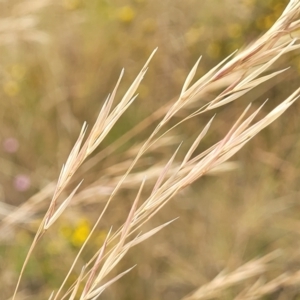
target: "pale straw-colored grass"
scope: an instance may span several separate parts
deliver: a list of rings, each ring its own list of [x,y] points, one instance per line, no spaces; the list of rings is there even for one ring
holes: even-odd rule
[[[227,288],[236,285],[241,282],[253,277],[258,277],[265,273],[268,267],[268,263],[275,259],[279,254],[278,252],[273,252],[263,257],[249,262],[241,266],[237,269],[229,273],[224,271],[207,284],[202,286],[191,294],[182,299],[184,300],[207,299],[214,298],[221,295],[222,291]]]
[[[168,225],[171,221],[143,233],[139,229],[150,219],[180,191],[205,175],[219,168],[257,134],[284,113],[300,97],[300,87],[263,118],[260,113],[261,108],[251,112],[250,106],[234,121],[230,130],[222,139],[199,154],[195,154],[196,149],[209,130],[213,122],[213,117],[203,129],[199,131],[198,136],[183,155],[183,159],[179,160],[176,155],[181,149],[179,144],[174,154],[164,165],[160,162],[152,168],[139,172],[134,169],[142,160],[144,155],[156,147],[163,147],[168,141],[167,136],[172,130],[167,125],[172,118],[179,113],[185,116],[173,128],[190,119],[239,99],[251,90],[286,70],[267,72],[277,60],[290,52],[299,50],[300,46],[297,39],[298,30],[300,26],[299,14],[300,10],[300,1],[292,0],[270,30],[257,40],[243,50],[229,56],[199,79],[195,79],[199,59],[188,75],[179,97],[165,106],[154,114],[154,119],[160,120],[148,139],[128,153],[127,160],[118,167],[125,175],[115,177],[110,186],[103,211],[99,212],[99,216],[90,234],[84,243],[59,290],[54,292],[48,299],[97,299],[106,288],[131,270],[129,269],[112,278],[106,278],[131,248],[147,239]],[[136,92],[156,51],[155,49],[136,78],[115,107],[113,103],[117,97],[117,90],[124,73],[122,71],[114,89],[105,102],[95,123],[87,135],[87,124],[83,125],[80,134],[63,167],[54,190],[51,202],[36,234],[23,266],[13,299],[17,299],[17,292],[25,268],[36,245],[76,197],[79,205],[84,192],[93,195],[93,188],[101,187],[101,182],[97,182],[80,192],[81,180],[76,187],[62,202],[60,197],[70,182],[77,180],[77,172],[79,168],[97,148],[129,106],[133,105],[137,97]],[[65,294],[66,283],[91,236],[117,193],[125,184],[137,189],[137,195],[128,214],[126,221],[118,230],[112,229],[108,234],[102,246],[84,266],[78,278]],[[248,278],[262,274],[273,254],[250,262],[233,272],[221,275],[206,285],[200,288],[185,299],[202,299],[209,298],[226,288]],[[298,283],[298,273],[291,275],[283,275],[266,284],[259,282],[243,292],[237,299],[255,299],[274,290],[274,286]],[[22,222],[23,214],[30,210],[38,200],[32,199],[2,221],[4,225]],[[146,120],[110,147],[109,151],[122,144],[124,140],[146,127],[153,121],[153,115],[151,120]],[[212,100],[208,101],[206,95],[211,91],[220,91]],[[143,191],[145,184],[151,185],[151,191],[147,196]],[[101,160],[105,152],[101,152],[92,160]],[[188,106],[193,111],[186,114]],[[44,194],[48,193],[45,188]]]
[[[281,289],[286,287],[299,285],[300,279],[300,272],[298,271],[290,273],[284,273],[268,282],[263,278],[270,267],[270,263],[280,255],[280,251],[276,251],[261,258],[258,258],[248,262],[231,272],[226,272],[225,270],[219,274],[212,280],[181,300],[193,300],[222,298],[222,292],[227,289],[237,285],[252,278],[256,279],[255,283],[246,285],[248,287],[243,290],[234,298],[235,300],[250,299],[259,299],[264,296],[271,294]]]
[[[42,30],[38,28],[39,19],[36,13],[45,8],[51,4],[49,0],[34,1],[30,0],[26,0],[21,3],[10,6],[10,4],[6,2],[6,6],[2,13],[6,13],[6,9],[10,9],[10,17],[1,17],[0,24],[0,45],[12,46],[20,41],[32,42],[37,43],[47,43],[49,39],[48,35]]]

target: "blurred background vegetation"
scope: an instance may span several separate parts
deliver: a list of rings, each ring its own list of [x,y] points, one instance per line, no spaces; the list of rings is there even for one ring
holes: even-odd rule
[[[75,179],[85,178],[85,187],[98,180],[97,192],[78,199],[40,243],[30,261],[20,288],[24,296],[31,295],[28,299],[46,299],[53,289],[57,289],[102,207],[114,184],[113,179],[123,174],[122,162],[126,162],[132,149],[151,132],[152,120],[148,128],[128,139],[117,149],[101,152],[136,125],[179,94],[187,74],[199,56],[203,55],[196,78],[202,75],[232,52],[250,43],[271,27],[286,6],[287,0],[208,0],[122,1],[96,0],[92,1],[66,0],[57,3],[47,0],[1,0],[0,5],[0,124],[0,216],[1,220],[0,264],[1,300],[11,297],[22,264],[40,220],[46,210],[54,184],[84,121],[93,124],[104,100],[112,90],[122,68],[125,67],[125,76],[118,92],[119,97],[124,93],[154,48],[159,48],[138,91],[139,95],[133,106],[122,117],[97,151],[104,154],[83,166]],[[256,257],[264,255],[278,248],[283,249],[282,254],[266,275],[272,278],[284,272],[298,270],[300,266],[300,247],[299,164],[300,106],[299,101],[277,121],[261,133],[235,156],[236,168],[230,172],[204,177],[181,193],[149,223],[149,228],[180,215],[178,220],[151,239],[133,249],[117,268],[116,272],[136,264],[136,268],[105,292],[104,299],[180,299],[197,287],[210,281],[224,268],[231,270]],[[300,61],[297,54],[290,54],[287,61],[281,60],[276,67],[291,66],[290,70],[237,101],[217,110],[218,118],[204,145],[208,145],[224,135],[250,101],[257,108],[266,98],[270,99],[263,111],[268,111],[293,91],[299,84]],[[102,243],[110,226],[123,222],[136,190],[129,187],[124,189],[83,255],[81,265]],[[175,131],[172,140],[145,159],[142,169],[151,166],[155,160],[167,159],[182,140],[192,140],[210,118],[209,114],[187,122]],[[7,215],[29,200],[34,202],[34,214],[29,213],[11,226],[6,226]],[[298,287],[281,288],[266,299],[298,299],[300,292]],[[237,286],[224,292],[222,299],[231,299],[241,287]],[[40,201],[32,197],[41,191],[45,191]],[[79,265],[70,281],[74,280],[80,269]]]

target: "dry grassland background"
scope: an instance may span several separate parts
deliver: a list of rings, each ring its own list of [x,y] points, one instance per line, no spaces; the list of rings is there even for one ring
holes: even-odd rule
[[[0,6],[0,299],[7,300],[12,298],[26,256],[41,223],[47,231],[43,231],[31,254],[22,276],[16,299],[49,299],[51,292],[59,289],[77,254],[122,177],[147,139],[179,96],[185,81],[197,60],[202,56],[191,85],[237,49],[241,52],[269,30],[288,4],[288,0],[171,0],[94,1],[2,0]],[[125,242],[175,218],[179,218],[129,251],[101,280],[101,285],[135,265],[132,270],[107,288],[99,298],[112,300],[151,299],[300,299],[300,200],[299,196],[300,130],[300,104],[299,99],[277,120],[257,135],[236,154],[212,172],[206,172],[177,191],[172,199],[131,236]],[[223,139],[251,101],[252,105],[244,120],[268,99],[255,118],[255,124],[300,87],[300,48],[294,50],[284,53],[259,77],[290,67],[270,80],[252,83],[255,87],[235,100],[187,120],[156,141],[140,159],[115,195],[74,267],[57,299],[62,299],[91,258],[102,249],[101,267],[91,264],[83,272],[102,270],[109,253],[119,250],[117,239],[102,247],[112,226],[112,236],[124,222],[123,233],[127,236],[125,219],[134,222],[129,213],[144,178],[145,182],[137,207],[141,207],[152,192],[166,165],[180,144],[180,148],[163,182],[172,177],[194,141],[212,117],[216,115],[206,135],[194,152],[192,158]],[[108,95],[112,93],[123,67],[125,72],[116,94],[112,109],[116,107],[156,47],[158,48],[136,92],[138,96],[118,120],[102,142],[76,170],[62,191],[51,214],[48,210],[62,166],[66,161],[85,121],[88,125],[86,140]],[[235,84],[251,69],[245,66],[239,74],[213,83],[197,99],[174,114],[157,137]],[[83,178],[84,180],[65,210],[48,230],[45,214],[50,218]],[[287,44],[299,37],[299,29],[292,32],[280,31]],[[79,297],[87,292],[86,279],[77,286],[76,299],[99,299]],[[272,59],[275,55],[267,54],[262,62],[258,61],[256,68]],[[264,51],[277,48],[274,41]],[[299,6],[292,18],[297,23]],[[68,293],[65,299],[72,299]]]

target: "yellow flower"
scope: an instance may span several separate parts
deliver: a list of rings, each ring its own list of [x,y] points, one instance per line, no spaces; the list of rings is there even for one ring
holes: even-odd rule
[[[254,6],[255,2],[255,0],[243,0],[243,4],[247,6],[251,6],[249,7]]]
[[[3,85],[3,89],[4,93],[10,97],[12,97],[16,96],[19,92],[19,88],[18,84],[14,81],[11,80],[6,82]]]
[[[119,10],[118,17],[119,20],[124,23],[129,23],[134,19],[136,14],[134,10],[131,6],[124,6]]]
[[[188,30],[185,35],[185,39],[188,46],[190,46],[194,44],[199,41],[201,35],[203,31],[203,29],[201,28],[195,28],[193,27]]]
[[[82,5],[81,0],[64,0],[63,3],[64,8],[68,10],[73,10],[78,9],[81,5],[81,3]]]
[[[84,219],[80,221],[79,221],[71,237],[71,242],[75,247],[79,247],[83,244],[91,230],[91,227],[89,221],[85,219]]]
[[[19,80],[23,79],[26,72],[26,69],[24,65],[18,64],[14,64],[11,68],[10,72],[12,77],[17,80]]]
[[[234,24],[230,24],[227,29],[228,34],[230,38],[237,38],[241,36],[242,30],[241,26],[239,24],[233,23]]]

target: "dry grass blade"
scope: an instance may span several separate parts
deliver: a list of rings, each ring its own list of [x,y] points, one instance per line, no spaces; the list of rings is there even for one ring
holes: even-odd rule
[[[141,185],[135,200],[133,204],[129,214],[123,228],[121,235],[120,241],[118,245],[118,247],[122,247],[124,243],[130,229],[133,218],[136,211],[138,202],[140,198],[146,179],[144,179]]]
[[[153,187],[144,199],[142,199],[147,191],[142,193],[145,183],[145,178],[139,188],[135,199],[124,223],[111,237],[109,233],[102,246],[84,267],[74,284],[62,298],[76,299],[80,284],[85,284],[80,300],[96,299],[107,287],[130,271],[129,269],[103,284],[103,280],[112,271],[131,248],[149,238],[172,222],[173,220],[139,235],[133,235],[156,214],[180,191],[203,176],[220,167],[258,133],[273,122],[299,98],[300,88],[291,95],[268,114],[251,125],[263,106],[246,117],[251,105],[249,105],[221,140],[199,154],[192,158],[198,146],[211,127],[213,118],[207,124],[183,155],[183,160],[176,163],[175,158],[180,146],[166,163],[157,164],[155,170],[150,168],[145,171],[154,180],[146,183],[150,186],[153,182]],[[136,150],[129,154],[122,166],[118,166],[124,175],[120,177],[115,177],[106,203],[93,228],[80,249],[66,277],[53,300],[57,300],[79,257],[116,194],[130,179],[134,188],[143,172],[133,173],[134,168],[139,166],[146,153],[150,152],[152,147],[160,148],[164,146],[163,140],[172,129],[189,119],[236,100],[254,88],[286,70],[282,70],[268,74],[264,74],[276,61],[287,53],[300,49],[297,38],[290,41],[290,34],[300,28],[300,22],[294,19],[299,16],[300,1],[290,1],[284,12],[266,34],[238,54],[233,53],[190,86],[195,76],[200,59],[195,64],[185,81],[178,99],[164,109],[160,121],[149,136]],[[32,252],[38,241],[60,216],[70,203],[80,185],[74,189],[57,209],[57,203],[62,192],[74,177],[79,168],[101,143],[124,113],[137,97],[136,92],[148,68],[149,63],[157,49],[155,49],[144,66],[117,105],[113,109],[113,103],[124,72],[122,71],[111,95],[107,97],[95,123],[85,141],[83,142],[87,128],[84,124],[77,140],[61,171],[51,202],[38,230],[24,262],[13,297],[14,300],[26,265]],[[274,258],[272,254],[246,264],[231,273],[220,275],[185,299],[203,299],[213,297],[226,288],[249,278],[265,273],[267,263]],[[293,279],[283,276],[264,286],[256,285],[250,293],[263,294],[270,293],[276,286],[296,282],[299,278],[297,273]],[[178,113],[192,104],[196,107],[194,111],[184,115],[185,117],[171,128],[162,133],[162,128]],[[203,96],[209,91],[216,90],[221,86],[222,90],[215,98],[208,102]]]
[[[110,232],[109,232],[99,253],[95,263],[92,269],[88,278],[82,294],[81,299],[84,299],[84,296],[89,293],[91,285],[93,281],[100,264],[101,261],[103,257],[105,249],[106,249],[107,243],[108,237],[109,239]],[[78,281],[80,281],[79,278]]]
[[[240,117],[239,119],[221,142],[217,144],[203,155],[200,155],[192,160],[192,162],[186,161],[185,165],[181,165],[181,169],[173,176],[172,176],[146,200],[142,210],[137,211],[138,217],[135,218],[137,223],[147,219],[156,209],[171,199],[176,193],[202,176],[211,170],[227,160],[232,156],[260,131],[282,114],[298,97],[299,90],[296,90],[293,94],[264,118],[247,129],[251,120],[255,117],[259,110],[255,112],[245,121],[241,124],[242,119]],[[246,113],[247,109],[246,110],[242,116]]]
[[[180,149],[181,144],[180,144],[173,155],[163,169],[160,174],[158,178],[152,191],[152,194],[160,187],[167,173],[170,169],[177,153],[178,153],[179,147]]]
[[[130,248],[144,241],[160,231],[161,230],[179,218],[176,218],[159,226],[151,230],[144,234],[140,235],[126,245],[129,249]]]
[[[85,271],[85,266],[84,266],[81,271],[76,284],[70,297],[69,300],[74,300],[76,296],[80,284]]]
[[[132,270],[135,266],[133,266],[133,267],[121,273],[115,277],[111,280],[106,283],[89,294],[84,298],[82,299],[91,299],[96,300],[102,293],[105,289],[118,280]]]
[[[208,110],[221,106],[238,99],[259,84],[266,81],[279,74],[281,71],[262,76],[258,78],[254,79],[263,71],[270,67],[279,57],[287,53],[299,49],[299,44],[293,45],[297,39],[290,41],[290,34],[299,28],[300,22],[295,20],[299,13],[299,4],[290,2],[280,18],[275,23],[268,32],[250,46],[234,57],[234,53],[214,68],[201,78],[189,88],[185,90],[192,79],[198,63],[196,63],[189,75],[185,85],[184,102],[181,96],[178,101],[172,101],[173,105],[168,104],[155,115],[154,120],[165,113],[165,117],[153,134],[155,135],[158,131],[177,111],[195,104],[200,103],[205,97],[206,93],[219,87],[224,86],[226,92],[222,92],[212,101],[207,105],[200,108],[186,119],[193,117]],[[90,150],[94,149],[97,143],[102,140],[116,120],[116,115],[124,111],[127,107],[125,103],[128,101],[127,105],[131,104],[129,95],[133,96],[133,91],[146,70],[148,61],[140,74],[124,97],[120,104],[122,103],[123,109],[118,105],[105,125],[105,131],[95,145],[90,144]],[[147,148],[146,146],[140,149],[140,153],[137,157],[141,156]],[[78,159],[82,163],[82,155],[87,155],[88,146],[84,152]],[[139,126],[135,131],[143,130],[143,126]],[[120,144],[129,138],[124,136]],[[111,153],[112,147],[108,147],[107,151]],[[91,166],[96,158],[96,157],[91,160]],[[95,132],[94,138],[100,133]],[[107,153],[104,149],[100,154]],[[244,78],[247,74],[247,80]],[[149,145],[150,141],[145,144]],[[114,95],[116,88],[112,94]]]
[[[45,230],[49,229],[52,224],[56,221],[66,208],[68,206],[74,195],[82,183],[84,181],[81,181],[77,186],[71,193],[67,198],[67,199],[63,201],[63,202],[60,206],[55,212],[52,216],[47,219],[46,220],[45,225],[44,223],[44,228]]]
[[[215,116],[206,124],[206,125],[199,135],[198,136],[191,147],[188,151],[183,160],[180,168],[181,168],[189,161],[195,150],[208,131]]]
[[[179,98],[182,98],[188,87],[193,79],[195,75],[200,61],[202,57],[200,57],[188,75],[185,81]]]
[[[166,224],[142,236],[137,238],[123,246],[125,238],[130,235],[130,227],[135,226],[133,232],[143,224],[158,211],[164,205],[180,190],[194,181],[207,172],[225,161],[235,153],[247,142],[261,130],[271,122],[270,120],[279,116],[297,99],[299,91],[298,89],[286,100],[260,121],[253,125],[248,130],[247,128],[250,122],[257,114],[260,108],[251,115],[247,120],[242,123],[242,119],[249,108],[249,106],[221,142],[204,158],[197,162],[195,161],[192,168],[184,172],[185,165],[182,165],[182,172],[170,177],[162,186],[161,183],[151,195],[138,210],[132,209],[122,230],[118,231],[121,235],[120,242],[115,248],[106,260],[98,276],[95,280],[93,287],[95,287],[116,265],[124,256],[131,246],[135,245],[149,237],[166,225]],[[161,176],[165,176],[165,170],[162,170]],[[248,134],[245,136],[245,131]]]
[[[131,248],[144,241],[152,236],[176,220],[177,218],[155,228],[144,234],[138,236],[131,241],[124,245],[123,244],[121,249],[117,247],[113,250],[109,256],[111,259],[108,258],[109,262],[110,269],[107,269],[104,264],[102,268],[103,272],[100,272],[98,276],[94,281],[92,285],[90,281],[88,280],[90,286],[89,291],[83,294],[81,300],[90,299],[91,295],[98,294],[101,290],[101,294],[107,286],[111,284],[130,271],[132,268],[122,273],[115,277],[106,284],[102,285],[100,288],[96,288],[103,279],[111,270],[124,256],[128,251]],[[98,258],[101,256],[101,259],[96,260],[95,266],[99,263],[103,256],[102,257],[102,250],[99,254]],[[118,249],[118,253],[116,255],[116,249]],[[89,278],[92,278],[91,273]]]
[[[121,232],[120,240],[116,246],[110,254],[104,264],[99,274],[95,280],[94,281],[93,286],[97,285],[111,270],[112,269],[112,265],[114,265],[124,256],[127,251],[127,249],[125,253],[124,248],[124,244],[125,240],[127,237],[130,230],[138,202],[140,198],[141,193],[145,183],[145,179],[144,179],[141,185],[135,200],[129,213],[126,221]]]
[[[48,300],[52,300],[54,293],[54,292],[53,290],[48,299]]]
[[[211,299],[219,296],[222,291],[227,288],[235,285],[252,277],[258,276],[264,273],[268,269],[268,264],[278,256],[280,252],[276,251],[269,254],[264,257],[248,262],[231,273],[227,273],[224,271],[221,273],[214,279],[208,283],[202,286],[190,295],[183,298],[183,300],[190,300]]]
[[[71,152],[66,164],[63,167],[59,177],[58,183],[48,210],[42,222],[28,253],[21,272],[13,297],[14,300],[20,283],[21,278],[30,255],[39,239],[45,232],[44,226],[55,213],[55,204],[59,195],[68,183],[73,175],[95,147],[97,147],[123,113],[130,105],[136,97],[131,98],[135,92],[143,78],[147,70],[147,66],[155,53],[157,49],[155,49],[152,53],[141,71],[120,102],[110,115],[108,115],[110,104],[106,103],[104,110],[102,110],[103,114],[107,116],[103,128],[98,128],[96,123],[92,129],[93,134],[88,137],[84,145],[80,148],[86,129],[86,124],[83,125],[80,135]],[[116,90],[122,77],[123,71],[122,72],[110,99],[111,103],[116,93]],[[103,123],[101,117],[99,123]],[[98,136],[95,140],[95,134]],[[68,200],[63,203],[66,204]],[[60,216],[58,212],[57,216]]]
[[[75,173],[78,162],[78,156],[81,145],[87,129],[87,126],[85,122],[82,127],[81,131],[77,140],[71,151],[65,164],[62,168],[61,173],[58,180],[56,190],[53,196],[53,201],[55,201],[59,195],[61,191],[66,185],[69,181],[73,174]]]
[[[279,276],[276,278],[266,283],[262,280],[258,280],[253,286],[245,290],[236,297],[235,300],[240,300],[244,299],[247,300],[262,299],[263,296],[269,295],[284,288],[292,286],[298,286],[300,281],[300,271],[296,271],[298,272],[290,273],[284,273]]]

